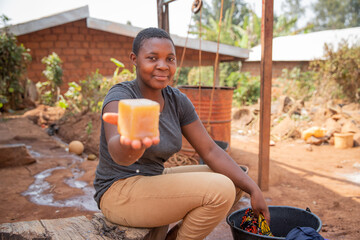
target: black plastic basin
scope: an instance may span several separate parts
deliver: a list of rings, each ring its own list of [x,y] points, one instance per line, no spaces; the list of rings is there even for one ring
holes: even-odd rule
[[[244,230],[240,229],[240,225],[244,214],[247,208],[242,209],[234,212],[229,215],[226,220],[229,225],[230,225],[233,237],[234,240],[248,240],[271,239],[285,239],[286,235],[294,228],[298,227],[310,227],[314,229],[319,232],[322,226],[322,223],[319,217],[309,211],[298,208],[287,206],[269,206],[270,215],[271,215],[270,229],[274,236],[274,237],[260,235],[251,233]]]

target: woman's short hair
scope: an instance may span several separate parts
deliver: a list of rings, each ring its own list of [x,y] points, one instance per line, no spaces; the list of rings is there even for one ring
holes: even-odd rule
[[[173,45],[175,46],[169,34],[165,31],[159,28],[148,28],[144,29],[138,33],[133,42],[132,51],[135,55],[138,55],[139,50],[144,41],[145,40],[153,38],[161,38],[170,40]]]

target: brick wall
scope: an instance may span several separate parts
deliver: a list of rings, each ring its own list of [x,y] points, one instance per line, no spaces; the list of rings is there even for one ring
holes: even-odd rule
[[[81,80],[91,73],[99,69],[102,75],[112,75],[116,67],[109,59],[113,57],[123,62],[129,69],[130,65],[130,61],[128,57],[128,49],[131,49],[133,39],[128,37],[91,29],[86,27],[86,19],[74,22],[23,35],[18,37],[18,41],[26,47],[31,49],[32,62],[28,68],[28,77],[35,82],[46,80],[42,73],[46,66],[41,63],[41,59],[53,52],[57,53],[63,62],[63,77],[64,83],[61,90],[68,89],[68,82]]]
[[[125,67],[132,70],[132,66],[129,57],[132,47],[133,38],[107,32],[87,28],[85,19],[77,21],[18,36],[19,43],[23,43],[25,47],[31,49],[32,61],[28,69],[28,77],[34,82],[45,81],[46,79],[41,72],[45,69],[45,65],[41,63],[41,59],[53,52],[57,53],[63,62],[63,84],[61,90],[63,92],[67,90],[69,82],[82,80],[87,76],[98,69],[101,74],[105,76],[111,76],[116,68],[115,64],[110,61],[112,57],[124,63]],[[183,66],[198,65],[198,50],[187,49]],[[215,54],[202,52],[202,65],[213,65],[215,58]],[[178,59],[178,66],[180,64],[183,48],[176,47],[176,51]]]
[[[291,69],[295,67],[299,67],[302,71],[306,71],[308,70],[309,62],[307,61],[301,61],[297,62],[289,61],[282,61],[280,62],[273,62],[272,65],[272,76],[273,78],[277,78],[281,76],[282,72],[283,69],[286,68]],[[241,71],[244,72],[250,72],[252,76],[259,76],[260,74],[260,62],[243,62],[242,65]]]

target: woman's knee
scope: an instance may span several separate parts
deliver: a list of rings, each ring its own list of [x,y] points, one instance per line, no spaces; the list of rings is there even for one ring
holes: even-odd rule
[[[209,201],[214,201],[218,204],[220,203],[232,205],[234,201],[236,193],[235,186],[231,180],[226,176],[221,174],[214,173],[211,179],[208,181],[209,187],[208,191],[209,191],[207,196]]]

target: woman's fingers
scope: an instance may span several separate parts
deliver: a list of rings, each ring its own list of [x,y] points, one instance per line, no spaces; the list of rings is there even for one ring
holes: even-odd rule
[[[148,148],[159,143],[160,140],[159,137],[150,138],[148,137],[143,138],[145,139],[139,140],[132,140],[124,136],[120,136],[120,143],[123,145],[125,145],[132,148],[136,150],[138,150],[142,148]]]
[[[120,142],[122,145],[131,146],[132,142],[129,138],[127,138],[124,136],[120,136]]]
[[[160,138],[158,137],[153,137],[152,139],[153,145],[155,145],[159,144],[160,140]]]
[[[142,139],[142,142],[145,148],[147,148],[151,147],[151,146],[153,143],[152,139],[148,138],[150,137],[144,137],[146,138]]]
[[[108,123],[115,125],[117,125],[118,121],[118,114],[116,113],[104,113],[103,116],[103,120]]]
[[[142,144],[140,140],[133,140],[131,143],[131,147],[136,150],[138,150],[142,148]]]

